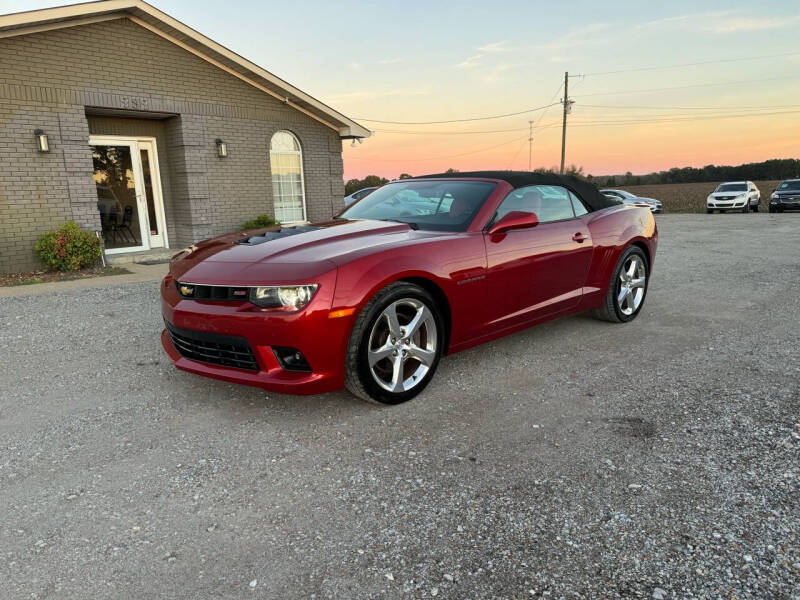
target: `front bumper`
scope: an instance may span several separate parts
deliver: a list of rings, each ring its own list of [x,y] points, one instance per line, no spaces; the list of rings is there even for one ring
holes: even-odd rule
[[[748,202],[747,198],[742,200],[728,201],[707,201],[707,208],[720,209],[743,209]]]
[[[779,200],[771,199],[770,202],[770,208],[773,208],[777,210],[800,210],[800,199],[796,200],[795,199],[789,200],[783,199]]]
[[[178,350],[166,329],[162,332],[161,339],[164,349],[177,368],[189,372],[220,380],[254,386],[276,392],[294,394],[318,394],[342,389],[344,382],[344,361],[346,346],[354,316],[329,318],[334,286],[323,282],[309,305],[297,313],[281,313],[258,308],[248,302],[236,301],[205,301],[187,300],[180,297],[171,276],[167,276],[161,284],[162,312],[165,322],[175,328],[189,332],[244,339],[252,350],[257,366],[251,369],[219,365],[188,358]],[[282,367],[273,351],[274,347],[293,348],[299,350],[310,365],[311,371],[288,370]]]

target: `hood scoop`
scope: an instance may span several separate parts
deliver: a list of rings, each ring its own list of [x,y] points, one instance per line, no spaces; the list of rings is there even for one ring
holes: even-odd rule
[[[301,225],[299,226],[287,227],[279,229],[275,231],[266,231],[260,234],[242,238],[234,242],[238,245],[244,245],[255,246],[269,241],[313,231],[320,229],[320,227],[311,225]]]

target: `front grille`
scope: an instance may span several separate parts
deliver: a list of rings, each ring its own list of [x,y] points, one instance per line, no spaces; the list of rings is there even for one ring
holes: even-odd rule
[[[259,367],[252,350],[246,339],[240,337],[228,336],[178,328],[166,321],[165,322],[166,327],[173,345],[183,357],[200,362],[216,365],[239,368],[251,371],[259,371]]]
[[[720,196],[716,197],[716,200],[721,201],[726,201],[730,200],[734,198],[734,196]]]
[[[248,288],[243,286],[234,287],[230,286],[217,286],[197,284],[182,282],[175,280],[176,286],[179,293],[184,299],[218,301],[242,301],[247,300],[248,294]]]

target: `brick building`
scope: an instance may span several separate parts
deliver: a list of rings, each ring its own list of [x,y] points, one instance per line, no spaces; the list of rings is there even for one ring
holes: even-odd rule
[[[235,230],[246,220],[267,212],[285,223],[328,219],[343,203],[342,139],[369,137],[370,132],[359,124],[141,0],[106,0],[83,4],[0,16],[0,273],[40,267],[33,249],[37,236],[72,219],[86,230],[102,232],[108,254],[142,252],[158,248],[180,248],[215,234]]]

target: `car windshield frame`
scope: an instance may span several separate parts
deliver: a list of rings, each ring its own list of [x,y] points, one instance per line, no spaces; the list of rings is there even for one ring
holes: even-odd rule
[[[341,219],[390,221],[409,224],[412,228],[428,231],[465,232],[497,187],[497,182],[449,178],[447,179],[413,180],[401,180],[384,185],[357,202],[350,205],[336,216]]]
[[[748,192],[748,183],[724,183],[719,185],[715,191],[715,193],[720,192]]]

